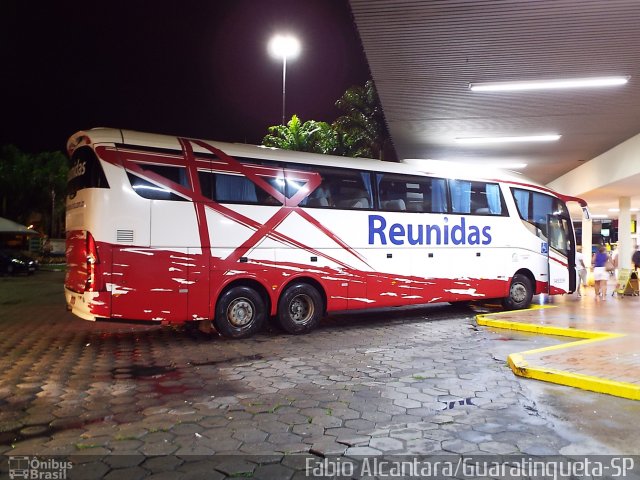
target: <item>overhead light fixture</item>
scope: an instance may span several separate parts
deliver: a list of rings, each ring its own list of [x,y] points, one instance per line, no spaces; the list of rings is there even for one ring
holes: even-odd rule
[[[516,170],[523,169],[527,167],[527,163],[510,163],[506,162],[508,163],[491,163],[486,165],[486,167],[490,168],[501,169],[512,170]]]
[[[556,134],[549,134],[545,135],[519,136],[493,137],[461,137],[453,139],[458,143],[463,144],[470,144],[474,145],[481,144],[495,144],[506,143],[529,142],[543,142],[556,141],[560,139],[562,135]]]
[[[618,208],[609,208],[608,211],[611,212],[620,212],[620,209]],[[640,209],[636,208],[630,208],[629,211],[632,212],[638,212]]]
[[[558,89],[589,88],[615,86],[623,85],[629,82],[630,76],[610,76],[608,77],[576,78],[572,79],[539,80],[533,81],[495,82],[473,83],[469,83],[469,89],[475,92],[494,92],[517,91],[540,90]]]
[[[439,171],[451,171],[452,164],[468,173],[473,173],[479,175],[485,174],[489,171],[512,171],[526,168],[527,163],[507,162],[498,163],[483,161],[485,160],[480,158],[474,159],[459,159],[451,158],[439,160],[429,159],[402,159],[401,163],[409,164],[421,170],[434,172]]]

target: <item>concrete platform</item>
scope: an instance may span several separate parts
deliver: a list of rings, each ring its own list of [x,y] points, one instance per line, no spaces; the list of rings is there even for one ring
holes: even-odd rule
[[[509,366],[517,375],[640,401],[640,301],[640,297],[614,294],[615,283],[608,286],[608,295],[603,299],[596,299],[593,288],[588,287],[581,297],[575,294],[561,297],[537,298],[538,304],[527,310],[481,314],[475,317],[479,325],[565,337],[574,339],[559,345],[520,352],[515,352],[508,357]]]

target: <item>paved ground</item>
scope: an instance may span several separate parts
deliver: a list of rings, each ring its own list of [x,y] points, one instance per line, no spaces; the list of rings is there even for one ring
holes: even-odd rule
[[[35,277],[0,278],[0,456],[0,476],[6,476],[12,466],[7,457],[33,456],[72,459],[70,478],[307,478],[306,462],[336,457],[343,460],[396,455],[450,455],[516,454],[535,455],[640,454],[640,436],[637,432],[640,402],[519,378],[504,364],[508,353],[554,344],[566,340],[477,327],[471,310],[443,306],[335,316],[325,320],[319,329],[306,336],[291,336],[272,330],[247,340],[232,341],[182,329],[85,322],[70,315],[64,308],[61,273],[40,272]]]
[[[609,295],[602,299],[596,299],[593,290],[589,288],[582,297],[571,295],[552,298],[552,304],[524,311],[500,312],[479,316],[475,320],[480,324],[560,335],[573,338],[561,347],[557,346],[535,350],[511,356],[511,362],[515,371],[524,376],[545,380],[636,400],[640,400],[640,354],[637,349],[640,344],[640,324],[638,320],[640,308],[640,297],[633,295]]]

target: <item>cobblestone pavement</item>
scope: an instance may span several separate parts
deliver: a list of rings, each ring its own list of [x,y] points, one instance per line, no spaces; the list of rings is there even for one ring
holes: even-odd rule
[[[0,455],[72,458],[71,478],[284,478],[305,478],[306,460],[321,461],[324,457],[355,458],[401,455],[564,454],[639,454],[637,428],[631,429],[626,417],[638,419],[638,403],[517,378],[503,362],[508,353],[562,341],[476,327],[472,310],[443,306],[341,315],[326,318],[319,329],[306,336],[292,336],[273,330],[245,340],[228,340],[185,329],[87,322],[70,315],[64,308],[61,273],[41,272],[31,278],[0,278]],[[7,476],[10,463],[0,460],[0,476]],[[615,429],[615,442],[601,432]],[[594,405],[601,411],[590,418]],[[574,405],[579,419],[571,414]]]

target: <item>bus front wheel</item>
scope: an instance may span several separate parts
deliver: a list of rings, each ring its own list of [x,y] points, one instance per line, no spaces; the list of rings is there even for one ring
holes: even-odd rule
[[[230,289],[221,296],[217,304],[214,321],[214,325],[216,329],[221,335],[231,338],[245,338],[251,336],[261,329],[265,319],[265,304],[260,294],[250,287],[242,286],[238,286]]]
[[[321,296],[317,289],[306,283],[299,283],[291,286],[283,293],[278,303],[278,310],[277,314],[279,323],[284,330],[292,334],[300,334],[309,332],[319,324],[323,311],[323,301]]]
[[[529,307],[533,296],[533,289],[531,281],[526,275],[520,274],[515,274],[510,284],[508,296],[503,299],[502,303],[505,308],[511,310],[524,309]]]

